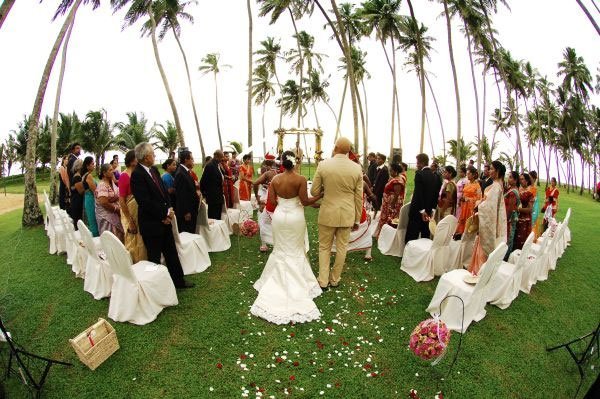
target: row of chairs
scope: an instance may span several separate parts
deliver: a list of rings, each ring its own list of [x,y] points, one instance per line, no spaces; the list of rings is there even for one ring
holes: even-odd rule
[[[538,243],[534,243],[535,236],[533,231],[528,237],[522,250],[516,250],[511,253],[508,262],[502,261],[508,249],[506,243],[501,242],[490,255],[480,271],[478,279],[472,284],[465,281],[472,278],[469,272],[462,267],[448,271],[442,274],[432,299],[426,310],[431,314],[441,314],[440,318],[447,324],[450,329],[464,333],[473,321],[479,321],[485,317],[486,313],[485,305],[489,303],[503,309],[507,309],[520,292],[529,294],[532,286],[539,281],[543,281],[547,279],[550,270],[555,270],[558,260],[563,254],[570,242],[570,233],[568,225],[571,214],[571,209],[569,209],[563,222],[559,224],[555,230],[548,230],[538,239]],[[447,301],[443,300],[450,295]]]
[[[81,219],[77,224],[78,230],[74,229],[73,221],[65,211],[52,206],[45,191],[44,200],[46,212],[45,227],[49,242],[49,253],[54,254],[66,254],[67,262],[77,277],[84,279],[84,289],[97,300],[111,296],[108,316],[116,321],[146,324],[154,320],[164,307],[177,305],[177,298],[174,286],[167,270],[164,266],[145,261],[132,264],[129,253],[119,239],[109,232],[104,232],[101,237],[94,237]],[[209,220],[206,216],[206,207],[204,204],[198,226],[199,234],[179,233],[176,219],[172,223],[173,234],[184,274],[200,273],[208,268],[211,264],[209,252],[225,251],[231,246],[228,228],[225,221]]]

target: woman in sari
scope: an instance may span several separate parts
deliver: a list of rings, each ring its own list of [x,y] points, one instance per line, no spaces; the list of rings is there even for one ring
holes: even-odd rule
[[[70,204],[68,213],[73,221],[75,230],[78,230],[77,222],[82,219],[83,213],[83,203],[85,190],[83,186],[81,173],[83,165],[82,159],[78,159],[73,162],[72,171],[73,175],[70,184]]]
[[[444,166],[443,173],[444,182],[440,192],[438,203],[438,208],[436,214],[436,218],[438,221],[449,215],[454,215],[456,210],[457,196],[457,188],[456,184],[453,180],[456,176],[456,170],[451,166]]]
[[[99,233],[96,219],[95,208],[96,208],[95,201],[95,192],[97,183],[93,176],[95,165],[94,159],[90,156],[89,156],[84,159],[82,167],[83,176],[82,177],[82,181],[85,192],[84,197],[84,214],[86,218],[86,223],[93,237],[98,237]]]
[[[119,202],[121,213],[121,222],[124,232],[124,244],[130,255],[134,264],[143,260],[147,260],[147,253],[140,233],[138,227],[138,205],[132,193],[130,185],[130,178],[133,171],[137,165],[137,161],[134,150],[129,150],[125,156],[125,162],[126,170],[121,173],[118,184],[119,192]]]
[[[521,204],[519,210],[519,217],[517,223],[516,234],[514,244],[514,249],[522,249],[523,246],[528,236],[532,231],[532,213],[534,201],[534,197],[531,189],[532,179],[528,173],[524,173],[520,175],[520,181],[519,196]]]
[[[467,177],[468,181],[463,188],[463,193],[460,202],[461,210],[455,235],[455,239],[460,239],[465,229],[466,221],[473,215],[476,202],[481,201],[482,195],[481,186],[477,180],[478,174],[477,170],[472,166],[467,167]]]
[[[505,260],[508,258],[513,249],[519,215],[520,195],[517,187],[519,179],[519,174],[515,171],[511,171],[507,180],[507,186],[505,190],[504,197],[507,220],[507,244],[508,248]]]
[[[531,179],[531,183],[529,188],[532,193],[533,197],[533,201],[531,217],[532,221],[532,230],[534,233],[536,239],[540,236],[541,224],[542,220],[539,216],[540,212],[540,208],[537,188],[537,184],[538,176],[536,171],[532,170],[529,173]]]
[[[506,170],[505,166],[499,161],[493,161],[490,166],[489,175],[492,179],[493,183],[486,187],[482,200],[476,207],[476,213],[479,219],[479,229],[478,234],[475,240],[473,253],[468,270],[472,275],[478,275],[481,266],[487,261],[488,257],[500,242],[506,241],[507,234],[506,230],[507,226],[507,222],[506,211],[504,203],[504,177]]]
[[[457,172],[458,174],[458,181],[456,182],[457,192],[457,202],[455,216],[459,219],[461,212],[461,207],[462,203],[461,200],[463,197],[463,193],[464,187],[469,181],[466,176],[467,172],[467,168],[464,164],[459,167]]]
[[[557,187],[557,181],[555,177],[552,177],[550,187],[547,188],[545,192],[545,203],[542,211],[546,211],[548,207],[552,207],[552,217],[556,217],[555,216],[558,210],[558,201],[559,191]]]
[[[247,201],[251,201],[251,195],[253,172],[253,167],[251,163],[251,154],[247,154],[243,156],[243,164],[240,166],[239,171],[240,182],[239,187],[239,194],[240,200]]]
[[[223,161],[222,159],[220,166],[224,178],[223,183],[223,188],[225,200],[225,204],[227,208],[234,208],[234,180],[231,168],[229,166],[229,153],[224,153]]]
[[[402,174],[402,166],[396,163],[390,164],[389,171],[390,177],[384,188],[381,207],[381,212],[378,225],[374,234],[374,238],[378,238],[383,225],[389,223],[394,219],[399,217],[399,213],[403,203],[406,183],[406,179]]]
[[[124,240],[124,233],[120,218],[119,191],[114,182],[114,176],[113,167],[109,164],[102,164],[100,171],[100,180],[96,188],[95,193],[96,199],[95,204],[95,208],[96,217],[100,234],[106,231],[113,233],[122,243]]]
[[[70,188],[69,175],[67,170],[68,160],[68,156],[64,156],[61,161],[61,164],[58,169],[60,179],[59,180],[59,207],[63,210],[67,210],[69,206],[69,194]]]

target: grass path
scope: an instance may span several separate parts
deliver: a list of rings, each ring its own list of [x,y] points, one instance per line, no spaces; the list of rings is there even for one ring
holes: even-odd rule
[[[561,194],[559,218],[572,206],[572,243],[547,281],[536,284],[530,295],[520,295],[506,311],[487,305],[488,316],[470,327],[451,377],[444,380],[451,356],[434,368],[414,356],[407,348],[409,336],[416,323],[430,316],[424,311],[438,282],[417,283],[399,269],[399,259],[373,252],[376,261],[365,263],[359,254],[350,255],[341,288],[327,292],[315,300],[323,315],[319,322],[289,326],[275,326],[249,315],[249,307],[257,295],[252,287],[268,258],[258,252],[259,240],[232,237],[232,248],[225,253],[211,254],[212,265],[206,272],[189,277],[197,288],[178,292],[180,305],[165,309],[154,323],[144,326],[113,322],[122,348],[93,373],[80,363],[67,341],[101,317],[107,318],[108,300],[96,301],[82,289],[83,281],[74,277],[62,256],[49,255],[43,228],[20,229],[20,210],[0,215],[0,314],[17,340],[30,350],[75,362],[74,368],[52,370],[47,383],[46,398],[104,398],[256,397],[259,391],[263,397],[406,398],[411,387],[418,390],[422,398],[432,398],[440,388],[451,398],[570,398],[578,383],[578,373],[566,351],[547,354],[544,347],[590,332],[600,320],[600,275],[597,243],[600,236],[599,205],[586,197]],[[306,209],[311,245],[310,262],[317,272],[317,243],[316,210]],[[23,389],[12,379],[9,386],[10,397],[22,397]],[[586,390],[597,374],[598,363],[594,372],[590,370],[582,391]],[[450,349],[455,350],[459,335],[454,333]]]

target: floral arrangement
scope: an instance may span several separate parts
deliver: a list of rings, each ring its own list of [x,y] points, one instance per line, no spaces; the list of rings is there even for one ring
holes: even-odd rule
[[[240,229],[240,233],[244,236],[249,238],[254,236],[258,233],[259,229],[258,223],[255,221],[251,219],[247,219],[241,224]]]
[[[437,359],[439,357],[445,352],[450,339],[450,332],[445,323],[437,318],[430,318],[419,323],[413,331],[410,337],[409,347],[417,356],[425,360]]]

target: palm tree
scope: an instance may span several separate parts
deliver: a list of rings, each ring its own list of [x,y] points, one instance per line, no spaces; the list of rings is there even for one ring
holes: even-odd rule
[[[406,52],[412,49],[407,58],[413,66],[418,78],[422,98],[421,111],[421,139],[419,152],[423,153],[424,147],[424,135],[426,107],[424,59],[430,60],[430,52],[432,48],[431,43],[434,39],[425,35],[428,29],[422,24],[419,26],[414,16],[410,18],[403,18],[400,24],[400,28],[402,34],[399,39],[399,48]]]
[[[15,0],[4,0],[0,6],[0,28],[1,28],[10,11],[12,7],[15,2]]]
[[[104,162],[105,153],[115,147],[116,142],[112,132],[113,130],[111,124],[107,119],[105,110],[89,111],[86,115],[86,117],[82,124],[81,133],[79,140],[83,149],[95,155],[97,171],[98,173],[101,166]]]
[[[203,64],[198,69],[204,75],[212,73],[214,78],[215,92],[216,116],[217,128],[219,141],[219,145],[221,150],[223,149],[222,139],[220,127],[219,113],[218,90],[217,74],[223,70],[224,70],[232,67],[227,64],[219,65],[220,55],[217,53],[208,53],[202,60]]]
[[[262,63],[257,66],[254,71],[253,88],[252,95],[255,100],[255,105],[262,105],[262,132],[263,154],[266,154],[266,142],[265,119],[265,111],[266,105],[270,99],[275,93],[272,82],[270,80],[271,74],[266,64]],[[280,111],[280,115],[283,115],[283,111]]]
[[[172,121],[166,121],[166,125],[160,124],[156,124],[152,129],[155,137],[157,141],[155,145],[157,149],[168,155],[175,152],[178,146],[178,137],[177,130]]]
[[[459,88],[455,62],[454,58],[454,54],[452,41],[451,20],[451,16],[449,12],[447,0],[442,0],[444,8],[444,14],[446,21],[447,34],[448,42],[448,46],[452,71],[455,94],[456,107],[457,117],[457,141],[460,141],[462,136],[461,127],[461,110]]]
[[[573,94],[578,97],[583,103],[587,103],[589,96],[589,91],[593,91],[591,74],[584,61],[583,58],[577,55],[575,49],[568,47],[563,51],[563,60],[558,63],[559,70],[558,75],[563,77],[562,88],[569,94]]]
[[[119,10],[130,2],[131,4],[125,15],[124,27],[134,25],[141,17],[149,16],[149,26],[147,22],[141,27],[142,36],[147,35],[151,37],[155,59],[167,96],[173,115],[181,146],[185,146],[185,140],[178,113],[166,74],[162,65],[158,48],[156,31],[157,27],[157,21],[155,17],[155,6],[159,11],[161,8],[161,0],[111,0],[111,5],[115,11]]]
[[[81,123],[76,113],[74,112],[70,114],[59,113],[60,122],[58,122],[56,148],[57,153],[61,156],[67,154],[70,146],[81,133]]]
[[[60,47],[66,34],[67,30],[72,23],[73,19],[78,8],[83,0],[75,0],[59,32],[48,57],[38,88],[31,116],[27,141],[27,152],[24,164],[26,171],[24,181],[25,190],[22,223],[23,226],[35,226],[43,223],[43,217],[38,202],[36,182],[36,155],[38,136],[38,126],[43,102],[51,71]]]
[[[261,48],[254,53],[261,57],[255,61],[258,66],[264,66],[267,72],[275,77],[278,86],[281,94],[282,87],[277,72],[277,61],[281,56],[281,45],[275,41],[273,37],[267,37],[266,39],[260,42]],[[282,111],[280,111],[279,122],[278,128],[281,128],[283,115]],[[266,145],[264,141],[264,133],[263,136],[263,147]],[[255,70],[255,76],[256,74],[256,68]]]
[[[459,140],[452,139],[448,141],[450,148],[448,154],[456,160],[458,165],[462,164],[466,159],[470,158],[477,153],[472,148],[472,143],[465,143],[462,138]]]
[[[158,36],[158,40],[163,40],[167,33],[171,31],[175,39],[181,54],[184,63],[188,85],[188,90],[201,152],[203,161],[206,155],[202,136],[192,87],[191,76],[186,54],[180,40],[181,32],[181,27],[180,20],[185,20],[193,24],[194,20],[193,16],[185,11],[186,7],[193,3],[196,4],[196,1],[162,0],[154,4],[153,8],[155,15],[156,25],[161,27]],[[150,20],[144,24],[145,32],[151,32],[152,24]]]
[[[15,137],[10,133],[8,137],[3,144],[4,149],[3,154],[3,160],[5,161],[7,176],[10,176],[10,174],[13,164],[18,161],[16,149],[16,144]]]
[[[526,86],[525,76],[522,71],[521,62],[512,58],[511,54],[506,50],[501,50],[500,54],[506,78],[505,83],[510,90],[514,95],[514,99],[509,96],[507,100],[512,118],[511,124],[515,128],[516,136],[516,146],[519,157],[519,164],[522,170],[524,168],[524,161],[522,145],[520,134],[520,130],[519,97],[526,97],[525,85]]]
[[[142,112],[140,117],[136,112],[128,112],[127,114],[128,122],[119,122],[115,124],[115,127],[119,129],[120,133],[116,136],[115,141],[117,146],[121,151],[126,152],[134,148],[138,144],[145,142],[150,142],[154,137],[154,133],[151,129],[149,133],[146,128],[147,122]]]
[[[376,31],[376,39],[380,41],[386,57],[386,59],[392,75],[392,105],[391,134],[390,153],[392,152],[393,146],[393,141],[395,117],[397,101],[396,70],[396,58],[395,54],[396,48],[395,42],[400,36],[400,27],[401,19],[399,12],[401,0],[368,0],[362,4],[359,14],[365,22],[365,31],[369,33]],[[386,46],[388,39],[390,40],[392,49],[392,59],[390,60]],[[401,131],[398,120],[399,145],[402,150]]]
[[[303,117],[306,113],[306,109],[305,106],[300,99],[304,96],[305,88],[301,87],[293,80],[287,80],[282,88],[282,97],[277,100],[276,104],[281,107],[282,111],[285,115],[293,115],[299,112]]]

